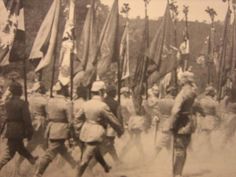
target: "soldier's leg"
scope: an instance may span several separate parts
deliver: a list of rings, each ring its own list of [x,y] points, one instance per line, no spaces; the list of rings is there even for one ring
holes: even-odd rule
[[[19,140],[17,146],[17,151],[21,156],[25,158],[33,165],[36,163],[37,157],[35,157],[31,154],[29,150],[27,150],[23,143],[23,140]]]
[[[74,158],[73,158],[71,154],[68,150],[68,149],[64,144],[59,150],[60,155],[69,163],[72,168],[76,168],[74,167],[78,164],[77,163]]]
[[[106,142],[105,141],[99,145],[100,151],[100,152],[103,157],[107,154],[108,150]],[[95,157],[93,158],[92,158],[88,166],[89,169],[91,170],[95,167],[98,162]]]
[[[134,136],[134,140],[136,147],[139,152],[139,155],[140,153],[142,160],[145,156],[143,148],[141,141],[141,131],[139,131],[135,133]]]
[[[107,149],[108,152],[111,156],[114,162],[119,163],[121,162],[118,156],[118,154],[115,148],[115,137],[109,137],[109,141],[107,147],[108,151]]]
[[[2,157],[1,155],[0,162],[0,170],[13,158],[16,152],[16,150],[15,141],[11,139],[3,139],[2,144],[4,149],[3,150]]]
[[[174,167],[173,171],[175,176],[180,175],[182,175],[183,170],[185,163],[187,155],[187,148],[189,144],[191,139],[191,135],[180,135],[176,134],[178,135],[174,135]]]
[[[76,177],[82,177],[82,176],[84,173],[90,161],[94,156],[96,154],[94,154],[96,147],[96,145],[87,144],[86,142],[84,149],[81,159],[81,161],[77,169],[77,172]]]
[[[108,173],[110,171],[111,167],[108,165],[103,157],[103,156],[100,151],[98,146],[94,151],[95,155],[95,159],[100,163],[98,164],[102,164],[101,165],[104,169],[104,171]]]
[[[64,144],[64,140],[49,140],[48,147],[48,148],[45,153],[40,159],[38,163],[36,168],[35,177],[41,177],[44,173],[49,165],[55,157],[56,157],[60,150],[61,146],[65,145]]]

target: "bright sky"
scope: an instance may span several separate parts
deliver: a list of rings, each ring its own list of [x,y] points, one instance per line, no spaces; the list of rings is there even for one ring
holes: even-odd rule
[[[183,5],[188,5],[189,7],[189,20],[193,21],[195,20],[202,21],[207,20],[205,21],[210,22],[210,18],[208,14],[204,11],[208,6],[214,8],[218,15],[216,16],[215,20],[219,20],[222,21],[224,20],[227,8],[227,3],[223,3],[223,1],[221,0],[176,0],[177,3],[179,7],[179,19],[183,19],[183,15],[182,11],[183,9]],[[167,0],[151,0],[149,4],[148,9],[149,17],[152,19],[156,19],[161,16],[163,16]],[[138,17],[136,16],[144,17],[144,0],[119,0],[120,6],[122,6],[124,2],[125,3],[129,3],[131,8],[130,13],[130,17],[133,18]],[[113,2],[113,0],[102,0],[100,1],[107,5],[111,6]]]

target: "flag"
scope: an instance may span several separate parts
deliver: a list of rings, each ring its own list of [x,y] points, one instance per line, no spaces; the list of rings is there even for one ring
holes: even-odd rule
[[[98,45],[95,50],[95,54],[91,62],[92,62],[92,66],[87,69],[84,74],[83,81],[83,86],[87,86],[92,83],[92,80],[96,79],[98,75],[100,79],[104,75],[110,67],[110,64],[116,60],[119,51],[117,51],[118,47],[117,36],[118,38],[118,29],[119,15],[118,4],[118,0],[114,0],[114,2],[111,10],[107,17],[104,25],[100,35]]]
[[[55,53],[56,42],[58,30],[59,17],[60,11],[60,0],[54,0],[38,32],[31,51],[29,59],[31,60],[35,60],[39,61],[39,63],[36,68],[35,71],[37,72],[48,66],[51,62],[53,57],[54,57]]]
[[[236,0],[234,0],[232,1],[233,7],[234,17],[233,28],[232,41],[231,50],[231,54],[229,62],[229,65],[231,62],[231,72],[232,88],[235,89],[236,87]]]
[[[148,62],[148,58],[145,54],[147,50],[148,45],[147,45],[149,36],[148,31],[149,31],[148,22],[148,17],[146,17],[145,20],[145,26],[142,37],[142,40],[139,52],[140,52],[138,57],[135,71],[133,79],[132,87],[133,93],[133,101],[136,113],[139,114],[143,114],[142,104],[143,100],[143,99],[142,95],[145,94],[145,88],[147,91],[147,76]]]
[[[99,41],[99,55],[97,69],[97,73],[100,77],[106,73],[111,63],[117,60],[117,58],[118,50],[117,52],[118,47],[117,43],[119,23],[119,15],[118,0],[114,0],[114,2],[111,10],[107,18],[103,27]]]
[[[124,32],[123,33],[122,40],[121,38],[120,51],[121,67],[121,79],[124,80],[130,77],[130,73],[129,58],[129,22],[127,21]]]
[[[220,62],[219,67],[220,65],[218,76],[218,95],[218,99],[221,99],[222,95],[222,88],[225,84],[227,80],[228,72],[230,71],[231,67],[231,60],[229,56],[230,52],[229,50],[230,46],[229,41],[230,29],[231,15],[231,11],[229,7],[225,18],[223,35],[223,39],[221,49],[220,58]]]
[[[59,68],[59,72],[58,81],[64,86],[68,85],[70,82],[71,77],[73,77],[71,74],[71,61],[73,56],[72,53],[76,53],[76,51],[72,49],[74,49],[74,43],[75,39],[73,29],[74,31],[74,20],[75,22],[74,16],[75,8],[75,4],[74,0],[70,0],[69,3],[70,4],[68,14],[68,18],[66,21],[65,27],[63,35],[62,44],[60,54],[60,59],[59,63],[60,67]]]
[[[95,1],[91,0],[91,5],[89,8],[84,24],[80,39],[78,42],[77,51],[77,55],[78,63],[76,66],[75,71],[74,84],[78,86],[78,85],[83,84],[83,80],[87,80],[85,77],[85,72],[87,72],[91,70],[94,71],[94,67],[93,63],[95,56],[96,58],[97,42],[97,29],[95,15],[95,9],[94,5]],[[87,83],[84,84],[87,85]]]
[[[174,69],[177,65],[176,56],[178,50],[175,45],[175,36],[174,25],[173,21],[171,17],[169,4],[167,2],[167,5],[164,16],[162,20],[160,25],[158,27],[155,35],[151,43],[149,51],[149,58],[155,63],[158,73],[158,77],[159,79],[163,77],[168,73],[174,70]]]
[[[24,14],[23,1],[19,0],[3,0],[5,1],[1,1],[0,6],[1,10],[0,15],[1,15],[0,24],[0,66],[8,65],[11,62],[20,61],[24,59],[25,55],[25,31],[24,18]]]

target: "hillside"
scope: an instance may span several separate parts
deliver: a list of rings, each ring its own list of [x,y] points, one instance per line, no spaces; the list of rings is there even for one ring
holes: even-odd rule
[[[53,0],[42,0],[38,1],[26,0],[24,1],[25,9],[25,14],[26,36],[26,56],[28,57],[33,43],[39,28]],[[210,29],[210,25],[202,22],[195,21],[189,23],[190,42],[191,62],[192,63],[194,72],[197,72],[200,79],[206,74],[206,70],[200,66],[195,64],[196,59],[199,54],[202,50],[203,45],[206,38],[209,33]],[[134,73],[135,67],[136,65],[143,34],[144,26],[144,20],[137,17],[138,18],[130,20],[131,27],[130,34],[130,52],[131,72]],[[83,25],[87,10],[86,5],[90,2],[86,0],[81,0],[76,2],[76,32],[77,40],[81,39],[80,38],[80,33]],[[62,0],[62,8],[58,41],[57,48],[57,58],[60,48],[61,38],[65,21],[65,14],[64,12],[66,0]],[[100,10],[98,13],[98,27],[100,31],[105,20],[106,16],[108,12],[108,7],[100,4]],[[150,42],[153,37],[157,28],[158,24],[158,20],[150,20],[149,26],[150,32]],[[184,22],[180,21],[177,26],[178,32],[177,30],[178,35],[177,38],[179,44],[182,39],[182,35],[184,27]],[[222,32],[223,24],[217,21],[216,26],[216,43],[218,43]],[[21,65],[17,64],[13,64],[8,68],[3,70],[3,73],[6,74],[12,69],[17,70],[22,73]],[[48,85],[50,81],[50,77],[47,76],[52,71],[50,66],[43,72],[48,73],[46,77],[43,78]],[[121,17],[120,22],[120,32],[121,34],[124,28],[125,21],[123,17]],[[34,66],[29,63],[28,70],[33,70]],[[200,85],[204,85],[205,81],[201,79]]]

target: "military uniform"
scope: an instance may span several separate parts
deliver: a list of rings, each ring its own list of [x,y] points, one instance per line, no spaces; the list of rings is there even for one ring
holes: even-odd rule
[[[113,126],[108,125],[106,131],[106,135],[104,138],[104,140],[100,146],[100,150],[102,155],[103,156],[108,153],[110,154],[115,162],[119,162],[120,161],[117,154],[115,147],[115,139],[117,135],[116,131],[111,127]],[[106,97],[104,100],[104,101],[109,107],[112,113],[118,118],[121,125],[123,125],[122,120],[122,118],[119,103],[111,97]],[[96,161],[91,161],[90,166],[90,168],[92,168],[96,165]]]
[[[23,143],[23,138],[31,139],[31,138],[33,134],[33,128],[32,124],[29,110],[28,105],[25,101],[21,100],[20,97],[16,96],[12,96],[5,104],[6,118],[2,133],[3,141],[3,146],[4,148],[2,156],[0,160],[0,169],[9,161],[13,158],[16,152],[17,152],[22,156],[26,158],[31,164],[34,164],[36,159],[32,156],[30,152],[26,149]]]
[[[170,95],[167,95],[165,98],[161,99],[158,101],[159,113],[159,117],[158,130],[156,138],[156,148],[160,148],[160,149],[164,147],[169,148],[171,143],[171,139],[172,137],[170,133],[168,132],[166,132],[166,127],[170,118],[171,114],[171,111],[173,107],[174,103],[174,97]]]
[[[71,117],[71,107],[72,105],[66,100],[64,96],[58,95],[57,94],[54,98],[50,98],[48,101],[47,108],[47,114],[49,123],[48,123],[45,135],[48,140],[48,147],[44,156],[42,156],[39,162],[36,172],[36,176],[41,176],[44,172],[53,159],[59,154],[73,167],[77,164],[76,163],[71,155],[65,145],[65,141],[70,138],[69,137]]]
[[[124,125],[128,125],[128,122],[131,115],[135,115],[135,110],[134,105],[132,99],[132,98],[124,96],[125,95],[121,95],[121,113],[124,119],[123,121]]]
[[[81,177],[83,174],[93,156],[95,156],[96,160],[104,167],[105,171],[109,171],[109,167],[104,160],[101,154],[100,153],[99,146],[103,141],[106,136],[106,129],[109,123],[114,129],[115,129],[118,134],[122,134],[123,130],[122,129],[122,125],[112,113],[107,105],[105,104],[100,96],[94,95],[91,100],[87,101],[83,106],[82,110],[79,115],[75,117],[75,122],[81,122],[80,119],[85,119],[85,121],[81,129],[80,136],[80,140],[85,143],[85,148],[82,155],[80,166],[78,172],[77,177]]]
[[[202,117],[201,118],[199,121],[201,131],[212,131],[216,126],[218,121],[217,116],[217,112],[216,110],[218,106],[218,104],[216,100],[214,100],[214,98],[210,96],[203,96],[205,97],[201,98],[199,102],[202,109],[205,115],[206,116]]]
[[[223,136],[222,148],[223,146],[224,148],[226,144],[229,143],[232,138],[233,138],[236,131],[236,102],[230,100],[230,98],[226,98],[223,103],[224,114],[223,114],[221,122],[221,128]]]
[[[194,123],[192,115],[194,102],[197,95],[196,93],[196,89],[193,85],[189,83],[184,85],[179,93],[176,98],[173,106],[171,115],[169,125],[171,125],[174,135],[174,167],[173,172],[175,176],[180,175],[182,175],[182,173],[186,159],[187,153],[187,148],[190,143],[191,138],[191,134],[193,133],[195,126],[194,128]]]
[[[44,135],[46,127],[46,111],[47,99],[46,95],[43,95],[38,93],[34,93],[29,96],[29,107],[31,115],[32,120],[32,124],[34,128],[34,134],[31,141],[27,144],[27,149],[31,152],[33,152],[37,147],[39,144],[45,151],[46,147],[46,140],[44,139]],[[20,168],[20,166],[23,160],[24,159],[20,157],[18,161],[17,162],[17,167]]]
[[[76,142],[79,147],[80,147],[80,148],[82,152],[83,146],[83,142],[81,142],[79,138],[80,134],[80,132],[82,125],[85,120],[78,120],[76,121],[80,121],[73,124],[74,134],[74,139],[76,139]],[[80,98],[76,99],[73,103],[73,112],[74,116],[72,117],[76,117],[80,112],[83,106],[83,105],[86,101],[82,98]]]

